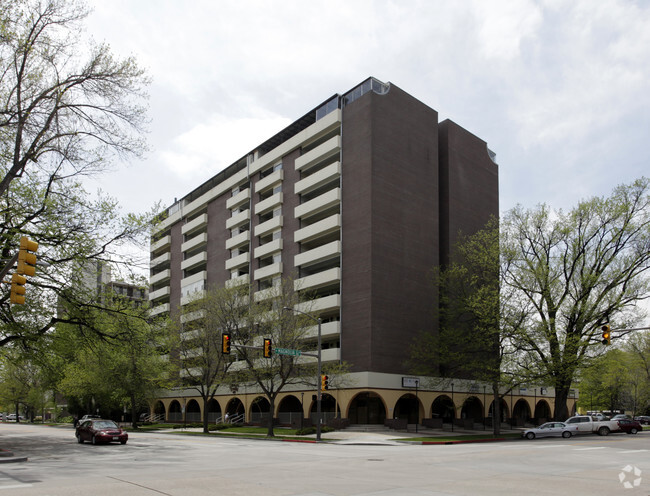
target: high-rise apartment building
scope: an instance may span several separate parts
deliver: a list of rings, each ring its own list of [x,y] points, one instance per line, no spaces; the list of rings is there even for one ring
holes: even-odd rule
[[[417,332],[437,327],[433,312],[438,300],[431,276],[433,267],[445,262],[459,233],[472,233],[482,228],[491,216],[498,216],[498,168],[485,142],[451,121],[438,122],[437,112],[394,85],[370,78],[343,95],[334,95],[172,205],[151,243],[150,299],[154,315],[179,309],[193,292],[214,285],[250,283],[257,293],[277,284],[284,277],[295,277],[298,286],[315,294],[314,313],[322,318],[323,361],[343,361],[351,366],[351,386],[330,393],[337,405],[333,413],[354,423],[378,422],[399,416],[429,418],[441,407],[437,399],[450,396],[448,391],[422,391],[414,401],[411,388],[415,382],[404,365]],[[252,421],[254,413],[246,411],[259,393],[226,391],[216,399],[213,413],[238,410]],[[273,415],[280,418],[289,411],[300,410],[308,417],[313,408],[310,391],[287,391]],[[155,406],[170,417],[182,410],[192,413],[188,400],[192,393],[172,391]],[[487,416],[485,401],[481,401],[480,415],[475,405],[474,416]],[[206,414],[197,401],[193,412],[195,417]],[[450,401],[457,404],[461,395]]]

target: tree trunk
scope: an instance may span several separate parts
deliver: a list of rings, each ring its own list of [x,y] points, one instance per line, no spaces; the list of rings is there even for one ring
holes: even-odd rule
[[[267,436],[270,437],[274,437],[273,421],[274,409],[274,399],[276,398],[269,398],[270,407],[269,411],[268,426]]]
[[[501,431],[501,399],[499,393],[499,383],[492,383],[493,397],[493,409],[492,413],[493,433],[494,436],[499,436]]]
[[[567,401],[569,394],[571,383],[570,381],[562,381],[564,382],[557,381],[558,383],[555,387],[555,395],[554,416],[553,420],[558,421],[562,421],[566,420],[569,416],[567,405]]]
[[[138,428],[137,421],[138,421],[137,414],[137,408],[135,395],[132,394],[130,398],[131,405],[130,406],[132,419],[131,422],[133,428],[136,429]]]
[[[203,396],[203,433],[207,433],[209,432],[208,423],[208,400],[207,396]]]

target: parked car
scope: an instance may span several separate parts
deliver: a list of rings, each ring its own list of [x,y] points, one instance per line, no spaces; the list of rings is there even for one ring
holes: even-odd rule
[[[538,437],[557,437],[570,438],[577,430],[576,426],[571,427],[562,422],[547,422],[535,428],[528,429],[522,432],[522,436],[528,439],[534,439]]]
[[[614,416],[613,416],[611,420],[617,420],[615,421],[626,419],[630,419],[631,421],[632,417],[630,415],[622,414],[618,414]]]
[[[119,442],[125,445],[128,439],[128,433],[122,429],[112,420],[98,419],[90,419],[81,423],[76,429],[76,436],[78,443],[82,443],[87,440],[93,444]]]
[[[644,425],[650,425],[650,416],[638,416],[633,418],[637,421],[641,424]]]
[[[597,433],[602,436],[605,436],[612,432],[620,430],[617,420],[599,420],[595,417],[586,415],[584,416],[575,416],[568,419],[565,422],[568,426],[577,427],[577,432],[573,431],[575,433]]]
[[[16,421],[17,417],[15,413],[10,413],[12,414],[8,414],[6,420],[9,421]],[[25,417],[21,415],[19,417],[20,422],[21,421],[25,421]]]
[[[644,430],[642,426],[638,421],[630,419],[619,419],[618,422],[620,430],[629,434],[637,434],[638,432]]]

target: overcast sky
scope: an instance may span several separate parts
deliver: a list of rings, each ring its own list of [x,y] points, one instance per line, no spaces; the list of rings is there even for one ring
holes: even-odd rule
[[[335,93],[343,93],[370,76],[393,83],[439,112],[439,120],[450,119],[481,138],[497,155],[500,178],[500,208],[502,212],[520,203],[528,207],[543,202],[557,208],[569,208],[583,198],[609,194],[613,187],[650,173],[650,2],[597,0],[499,1],[426,1],[202,0],[90,0],[93,11],[86,23],[88,35],[110,44],[117,56],[134,55],[153,79],[150,89],[150,152],[145,160],[119,165],[118,170],[101,178],[101,188],[121,200],[126,211],[145,211],[157,200],[168,206]]]

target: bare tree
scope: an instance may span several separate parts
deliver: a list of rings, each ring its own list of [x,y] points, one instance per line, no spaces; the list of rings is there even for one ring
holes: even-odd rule
[[[248,312],[248,287],[244,286],[228,287],[215,287],[203,292],[196,293],[189,303],[182,307],[182,311],[178,316],[178,325],[180,332],[175,346],[179,354],[181,384],[197,391],[203,401],[203,431],[208,433],[208,403],[215,395],[218,388],[226,382],[232,361],[230,356],[222,352],[222,334],[226,333],[235,336],[239,335],[241,329],[246,327]]]
[[[89,46],[86,54],[80,40],[80,23],[89,12],[80,2],[66,0],[6,0],[0,10],[0,146],[5,174],[0,183],[0,195],[4,194],[13,180],[22,176],[29,166],[39,170],[44,177],[96,173],[108,165],[107,157],[114,153],[124,155],[141,154],[145,143],[137,136],[145,121],[145,108],[140,104],[147,79],[133,58],[116,59],[105,44]]]

